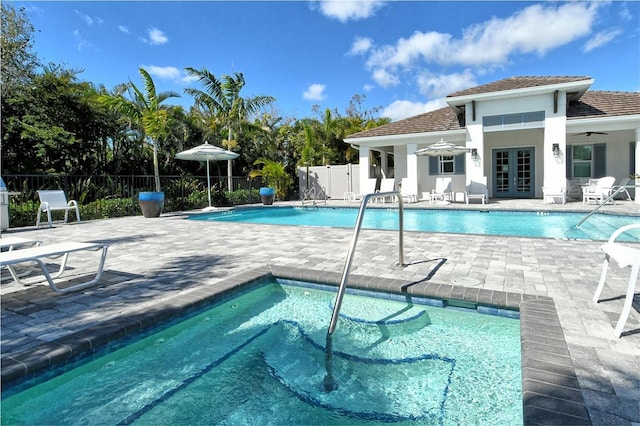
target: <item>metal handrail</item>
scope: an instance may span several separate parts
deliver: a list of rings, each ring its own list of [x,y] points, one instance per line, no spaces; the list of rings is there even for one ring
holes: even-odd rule
[[[335,330],[351,267],[354,254],[362,224],[365,210],[370,199],[383,198],[394,196],[398,198],[399,204],[399,260],[397,266],[407,266],[404,262],[403,245],[403,202],[401,193],[398,191],[389,191],[391,192],[372,193],[365,196],[362,201],[359,209],[350,246],[336,297],[332,315],[326,338],[325,361],[325,368],[327,373],[324,380],[324,385],[325,391],[330,391],[335,389],[336,385],[333,379],[332,372],[332,335]]]
[[[608,202],[614,199],[614,197],[624,190],[628,188],[640,188],[640,185],[623,185],[625,186],[620,186],[600,204],[599,204],[590,212],[581,219],[575,226],[578,227],[596,212],[603,206]]]
[[[306,202],[312,203],[315,206],[317,203],[317,191],[315,186],[303,193],[303,196],[301,202],[304,207],[305,203]],[[326,194],[326,190],[325,192],[323,187],[323,192],[325,195],[324,200],[323,200],[325,204],[327,199]],[[312,199],[308,196],[313,193],[313,199]]]

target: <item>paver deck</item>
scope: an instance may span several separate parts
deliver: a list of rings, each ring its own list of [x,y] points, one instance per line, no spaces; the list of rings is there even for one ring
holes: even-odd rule
[[[69,294],[54,293],[46,284],[25,287],[3,280],[1,288],[1,354],[3,358],[144,309],[151,311],[194,289],[225,285],[233,278],[260,267],[301,268],[317,274],[338,274],[342,272],[352,232],[350,229],[279,226],[190,221],[182,214],[165,214],[157,219],[133,217],[83,222],[79,224],[58,224],[52,229],[21,228],[8,230],[7,235],[36,239],[48,244],[59,241],[105,242],[110,245],[103,281],[100,286]],[[613,330],[621,310],[629,272],[611,266],[601,304],[590,301],[598,281],[603,256],[599,247],[603,242],[414,232],[404,233],[406,268],[397,268],[397,234],[393,231],[362,230],[350,273],[357,275],[446,285],[549,297],[553,300],[568,353],[563,355],[573,367],[591,424],[640,424],[640,316],[637,296],[622,339],[615,338]],[[543,204],[540,200],[494,201],[484,206],[453,205],[442,208],[522,209],[537,210],[584,210],[592,207],[573,202],[565,205]],[[554,380],[549,375],[562,374],[562,366],[555,364],[539,369],[523,360],[523,367],[540,373],[529,382],[527,398],[536,398],[536,384]],[[640,216],[640,204],[618,203],[603,210]],[[71,273],[86,274],[80,259],[70,261]],[[540,324],[536,332],[544,336],[546,325]],[[436,207],[425,202],[410,207]],[[538,310],[545,311],[544,303]]]

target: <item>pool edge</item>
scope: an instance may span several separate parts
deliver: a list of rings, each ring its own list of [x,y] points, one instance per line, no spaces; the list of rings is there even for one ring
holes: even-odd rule
[[[360,275],[350,275],[349,287],[365,290],[412,295],[444,300],[453,299],[480,305],[510,309],[520,311],[521,331],[522,388],[523,420],[524,425],[539,424],[591,424],[553,299],[549,297],[457,286],[425,281],[413,282],[402,280]],[[335,272],[279,266],[270,266],[251,269],[209,286],[204,286],[182,293],[168,301],[146,308],[139,309],[124,316],[108,320],[92,327],[50,342],[4,357],[0,366],[3,389],[9,383],[34,376],[48,367],[69,362],[75,357],[90,353],[112,341],[170,321],[208,304],[231,296],[246,287],[275,277],[338,286],[342,275]]]

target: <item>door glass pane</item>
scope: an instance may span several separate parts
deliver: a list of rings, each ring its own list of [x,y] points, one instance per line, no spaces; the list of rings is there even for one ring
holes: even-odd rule
[[[496,192],[505,192],[509,191],[509,176],[508,151],[497,151],[496,154]]]
[[[516,154],[517,160],[516,192],[527,192],[531,191],[531,159],[530,150],[517,150]]]

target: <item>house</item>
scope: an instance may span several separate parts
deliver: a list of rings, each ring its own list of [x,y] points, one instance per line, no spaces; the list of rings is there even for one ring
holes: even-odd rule
[[[542,198],[542,188],[568,183],[569,196],[580,197],[580,185],[590,178],[614,176],[618,179],[627,178],[640,169],[640,92],[588,91],[594,80],[585,76],[530,76],[509,78],[453,93],[446,97],[447,107],[350,135],[344,141],[360,148],[359,183],[370,177],[394,177],[397,184],[403,177],[417,185],[419,195],[435,189],[436,177],[451,177],[454,192],[463,192],[468,181],[486,178],[490,198]],[[441,140],[468,148],[469,152],[455,156],[419,156],[414,152]]]

